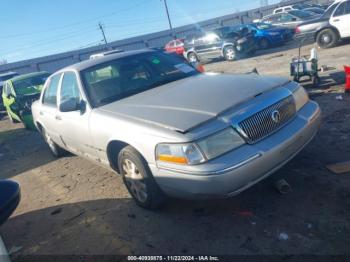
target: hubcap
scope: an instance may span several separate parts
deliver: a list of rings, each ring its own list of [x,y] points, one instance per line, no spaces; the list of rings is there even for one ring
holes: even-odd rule
[[[330,43],[331,39],[330,35],[326,34],[324,34],[322,40],[323,38],[323,42],[327,44]]]
[[[131,160],[127,159],[125,159],[122,164],[122,166],[124,173],[126,183],[131,192],[133,196],[143,203],[147,201],[148,196],[147,191],[147,187],[145,183],[142,175],[137,167]]]
[[[231,59],[230,60],[234,59],[235,54],[233,50],[234,49],[227,49],[226,51],[226,55],[227,59]]]
[[[194,54],[190,54],[189,56],[189,60],[192,64],[193,63],[197,62],[197,59],[195,55]]]

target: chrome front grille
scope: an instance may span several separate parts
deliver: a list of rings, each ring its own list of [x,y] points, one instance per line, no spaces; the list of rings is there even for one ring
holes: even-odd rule
[[[277,130],[289,121],[295,115],[296,111],[294,100],[293,96],[288,96],[288,97],[260,111],[240,122],[238,125],[243,136],[246,137],[248,143],[255,143],[271,134]]]

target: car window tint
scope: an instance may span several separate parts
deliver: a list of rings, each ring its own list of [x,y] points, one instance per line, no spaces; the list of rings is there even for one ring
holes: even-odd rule
[[[198,73],[194,68],[187,64],[183,59],[173,55],[168,55],[161,52],[149,52],[147,53],[124,57],[97,65],[91,68],[84,70],[81,74],[87,95],[93,107],[101,106],[148,90],[167,83],[191,76]],[[113,74],[108,78],[94,78],[95,73],[109,67],[112,72],[118,72],[118,74]]]
[[[340,16],[344,15],[345,11],[345,8],[346,2],[342,3],[341,3],[334,13],[334,17]]]
[[[81,98],[79,89],[78,84],[75,73],[71,72],[66,72],[68,73],[64,73],[64,74],[61,86],[60,96],[60,100],[63,101],[71,99],[75,99],[78,103],[80,101],[80,97]]]
[[[348,2],[345,2],[345,14],[350,14],[350,1],[346,1]]]
[[[43,104],[52,106],[56,106],[57,104],[57,92],[61,74],[57,74],[59,75],[56,75],[51,78],[49,83],[46,89],[45,90],[43,98]]]

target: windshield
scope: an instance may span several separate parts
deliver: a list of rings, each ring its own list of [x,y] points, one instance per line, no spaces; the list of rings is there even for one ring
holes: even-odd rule
[[[174,55],[166,54],[159,52],[150,52],[121,58],[104,63],[82,71],[81,74],[89,99],[93,107],[97,107],[137,94],[167,83],[182,79],[199,73],[182,59]]]
[[[37,93],[41,91],[42,86],[45,82],[49,75],[48,73],[44,74],[35,76],[28,78],[15,81],[13,81],[13,84],[16,94],[23,95]]]
[[[327,8],[324,14],[323,13],[323,17],[332,17],[330,16],[334,13],[333,12],[338,5],[340,3],[336,3]]]
[[[289,11],[289,13],[301,19],[310,18],[312,15],[312,13],[306,11],[296,10],[291,10],[293,11]]]

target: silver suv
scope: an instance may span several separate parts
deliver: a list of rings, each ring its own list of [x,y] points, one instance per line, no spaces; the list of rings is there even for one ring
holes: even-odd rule
[[[210,198],[234,196],[266,177],[281,167],[298,153],[316,134],[320,121],[320,110],[318,105],[309,99],[304,89],[296,83],[283,78],[252,75],[204,74],[198,72],[180,58],[153,50],[125,52],[73,65],[54,73],[45,84],[40,99],[32,105],[32,110],[36,126],[42,134],[54,155],[59,156],[66,151],[85,157],[114,170],[122,175],[125,185],[138,205],[147,208],[155,208],[164,202],[167,196],[185,198]]]

